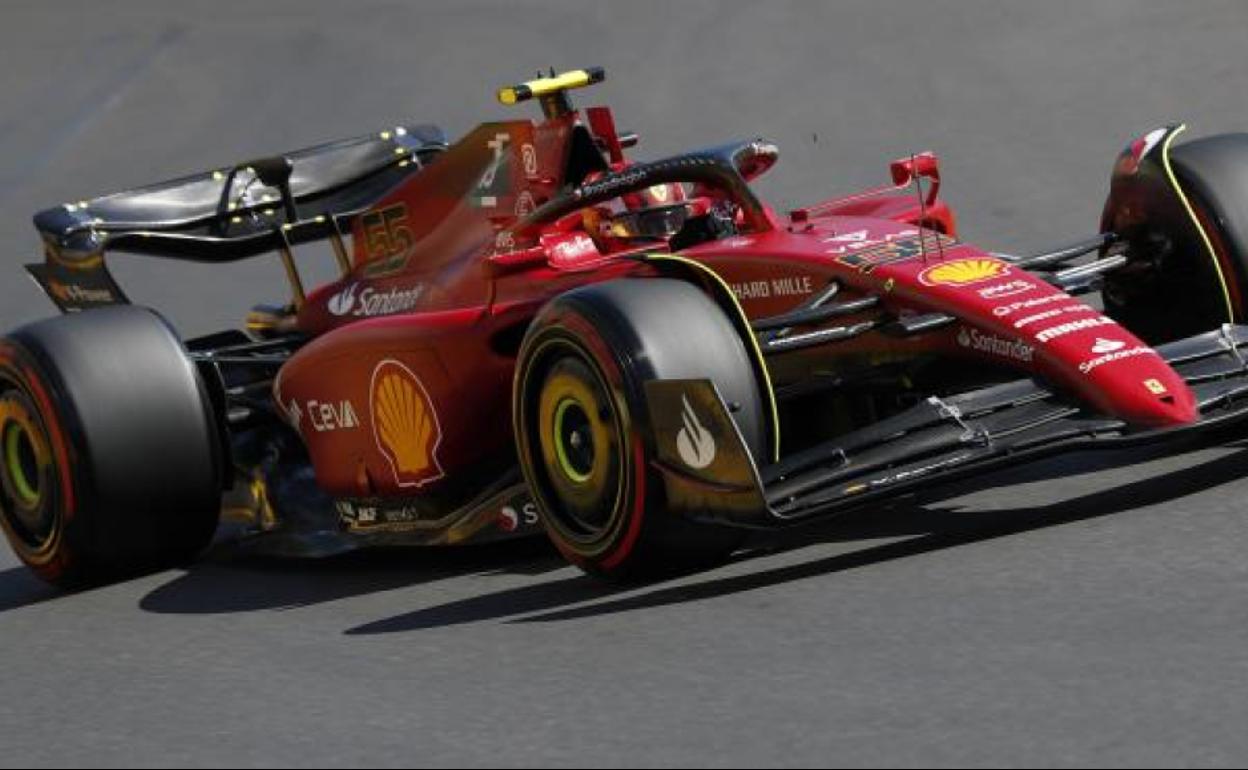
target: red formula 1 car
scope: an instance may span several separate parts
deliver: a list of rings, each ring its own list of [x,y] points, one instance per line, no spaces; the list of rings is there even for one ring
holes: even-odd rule
[[[271,551],[319,555],[379,543],[446,544],[477,542],[544,530],[569,560],[596,574],[622,576],[709,564],[733,552],[745,530],[793,525],[993,467],[1072,449],[1166,440],[1248,418],[1244,315],[1248,278],[1248,135],[1221,136],[1177,145],[1181,127],[1161,128],[1133,141],[1117,159],[1098,235],[1025,258],[991,253],[958,240],[953,213],[940,198],[937,159],[925,153],[892,164],[892,185],[779,215],[756,197],[749,183],[777,160],[776,147],[758,138],[643,163],[625,157],[636,136],[618,131],[608,108],[573,109],[568,91],[603,79],[591,68],[501,90],[503,103],[539,100],[545,119],[485,123],[451,146],[433,126],[404,127],[41,212],[36,218],[47,260],[27,268],[65,315],[15,330],[0,342],[0,520],[20,559],[53,582],[95,580],[192,557],[210,542],[222,514],[245,519]],[[158,314],[129,304],[104,263],[111,250],[220,264],[276,252],[286,267],[294,297],[288,305],[257,308],[243,328],[183,341]],[[341,265],[339,280],[305,292],[292,250],[312,241],[328,241]],[[1079,298],[1101,291],[1104,311]]]

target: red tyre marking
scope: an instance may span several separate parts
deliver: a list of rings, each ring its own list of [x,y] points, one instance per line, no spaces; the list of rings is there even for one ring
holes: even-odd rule
[[[1227,277],[1226,288],[1230,296],[1233,309],[1237,316],[1236,320],[1241,320],[1245,317],[1243,300],[1240,282],[1244,277],[1232,262],[1220,232],[1213,225],[1203,206],[1193,205],[1193,209],[1200,226],[1208,236],[1213,247],[1214,256],[1221,267],[1222,275]]]
[[[625,536],[615,553],[601,563],[603,568],[609,570],[618,566],[631,554],[635,547],[640,534],[645,515],[646,501],[646,468],[643,445],[639,437],[635,437],[633,442],[634,450],[634,472],[636,487],[634,506]]]
[[[19,372],[25,380],[39,408],[57,463],[57,469],[61,484],[64,505],[63,512],[66,522],[71,521],[76,508],[70,466],[69,451],[64,439],[60,424],[48,393],[34,371],[30,367],[22,366]]]

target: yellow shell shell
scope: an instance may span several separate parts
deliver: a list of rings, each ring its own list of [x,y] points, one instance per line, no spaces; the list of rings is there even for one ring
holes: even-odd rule
[[[998,260],[986,259],[963,259],[945,263],[927,270],[923,275],[924,282],[930,285],[967,285],[998,277],[1006,273],[1007,266]]]
[[[400,474],[421,474],[429,468],[432,462],[431,451],[436,426],[424,392],[408,373],[396,367],[380,375],[375,382],[372,401],[374,425],[379,442],[387,451]]]

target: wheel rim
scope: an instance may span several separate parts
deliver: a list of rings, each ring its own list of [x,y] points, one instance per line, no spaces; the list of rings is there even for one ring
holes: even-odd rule
[[[0,509],[11,532],[36,555],[54,546],[58,526],[52,481],[54,466],[49,440],[30,403],[17,391],[11,390],[0,397],[0,491],[4,499]]]
[[[537,444],[544,466],[554,513],[561,527],[577,541],[594,542],[610,530],[619,504],[622,468],[620,430],[617,414],[604,386],[578,354],[555,359],[547,369],[538,400]]]
[[[573,482],[582,484],[591,480],[594,469],[595,456],[593,432],[589,417],[581,403],[573,398],[565,398],[556,405],[554,417],[553,438],[559,463],[559,470]]]
[[[14,422],[6,425],[3,444],[5,470],[13,484],[15,495],[24,507],[34,507],[41,501],[42,493],[34,447],[30,435],[23,425]]]

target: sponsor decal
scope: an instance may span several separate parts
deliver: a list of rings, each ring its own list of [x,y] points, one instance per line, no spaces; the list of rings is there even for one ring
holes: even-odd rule
[[[1019,301],[994,308],[993,314],[998,317],[1005,317],[1017,312],[1031,310],[1064,301],[1074,301],[1070,295],[1062,293],[1057,293],[1048,296],[1027,300]]]
[[[732,290],[739,300],[748,300],[766,298],[770,296],[770,286],[769,281],[757,281],[733,284],[730,285]]]
[[[358,505],[350,501],[338,501],[335,505],[341,520],[351,525],[370,524],[375,523],[377,519],[377,507],[369,505]]]
[[[581,185],[579,197],[587,197],[610,194],[614,191],[633,186],[643,181],[647,175],[644,171],[637,170],[607,177],[600,181]]]
[[[332,403],[309,400],[306,405],[310,425],[317,432],[330,432],[345,429],[353,429],[359,427],[360,423],[355,408],[349,400],[342,400],[336,404]]]
[[[416,307],[424,291],[424,285],[419,285],[409,289],[392,288],[388,290],[380,290],[371,286],[365,286],[361,291],[359,282],[349,285],[328,299],[327,308],[332,315],[340,317],[350,315],[354,317],[370,317],[388,315],[409,311]]]
[[[558,241],[549,247],[549,253],[552,262],[557,265],[563,263],[574,263],[588,256],[602,256],[591,237],[583,234],[577,234]]]
[[[331,314],[338,316],[342,316],[351,312],[355,305],[358,283],[352,283],[336,294],[330,297],[327,303],[327,308]]]
[[[509,533],[517,531],[521,527],[534,527],[538,525],[539,521],[537,508],[535,503],[528,501],[518,508],[512,505],[506,505],[500,510],[498,518],[498,525],[501,530]]]
[[[1144,385],[1149,392],[1154,395],[1161,396],[1167,395],[1169,391],[1165,385],[1160,381],[1156,379],[1149,379],[1144,381]]]
[[[996,300],[1029,292],[1034,291],[1037,285],[1025,280],[1015,280],[998,284],[980,289],[978,293],[983,298],[989,300]]]
[[[676,439],[677,452],[682,461],[693,470],[700,470],[706,468],[714,461],[717,451],[714,437],[701,423],[686,396],[682,396],[683,409],[682,414],[683,427],[678,431]]]
[[[835,235],[820,240],[824,243],[837,243],[841,244],[848,243],[864,243],[868,242],[868,231],[864,229],[853,232]],[[912,234],[917,235],[917,231],[906,231]]]
[[[388,501],[362,501],[340,500],[335,504],[340,520],[352,529],[416,523],[429,518],[420,507],[413,504],[398,504]]]
[[[1155,351],[1148,347],[1140,346],[1103,355],[1097,358],[1081,363],[1079,369],[1084,375],[1089,374],[1105,365],[1132,358],[1145,355],[1155,355]]]
[[[1109,325],[1115,325],[1116,321],[1104,316],[1081,319],[1061,324],[1043,329],[1036,333],[1036,340],[1043,343],[1077,332]]]
[[[735,249],[748,247],[754,244],[754,238],[746,236],[739,236],[729,238],[722,243],[729,248]]]
[[[289,422],[296,432],[302,433],[302,423],[303,413],[297,402],[292,398],[285,410]]]
[[[1118,351],[1126,347],[1127,343],[1119,340],[1112,340],[1098,337],[1092,348],[1092,352],[1096,354],[1106,354]]]
[[[746,300],[763,299],[771,297],[799,296],[810,295],[813,291],[813,277],[808,275],[801,275],[733,284],[730,287],[739,300]]]
[[[93,304],[110,304],[116,302],[116,298],[112,292],[106,289],[85,287],[75,284],[67,284],[54,280],[48,280],[47,285],[51,294],[62,303]]]
[[[522,164],[526,177],[531,178],[537,176],[538,169],[537,154],[534,145],[530,143],[523,143],[521,147]]]
[[[436,411],[422,382],[411,370],[397,360],[387,359],[380,362],[373,371],[370,388],[370,407],[372,428],[377,445],[392,467],[396,482],[401,487],[418,487],[444,476],[436,455],[442,436]]]
[[[1033,361],[1035,348],[1017,339],[999,337],[995,335],[985,333],[973,328],[963,327],[957,337],[958,344],[964,348],[1024,363],[1029,363]]]
[[[510,135],[506,133],[497,133],[493,139],[487,141],[487,148],[493,151],[493,158],[478,183],[478,190],[488,190],[493,187],[499,170],[503,163],[506,146],[510,140]],[[483,197],[481,205],[496,205],[496,200],[492,203],[486,203]]]
[[[518,195],[515,206],[515,213],[516,217],[521,218],[526,216],[534,211],[536,206],[532,193],[528,190],[524,190]]]
[[[919,277],[922,284],[929,286],[969,286],[1008,276],[1012,273],[1009,266],[1001,260],[989,258],[973,258],[948,261],[924,270]]]
[[[795,296],[811,294],[813,290],[811,276],[791,276],[772,280],[772,296]]]
[[[920,234],[918,230],[911,229],[895,233],[886,234],[881,240],[852,242],[826,250],[826,253],[838,256],[836,262],[867,272],[882,264],[915,258],[925,253],[936,254],[942,249],[957,245],[957,240],[944,235],[932,233]]]
[[[1083,304],[1073,304],[1068,306],[1054,309],[1032,314],[1019,319],[1014,324],[1014,329],[1023,329],[1033,324],[1070,314],[1077,313],[1093,313],[1097,312],[1095,309]]]
[[[1064,310],[1058,309],[1043,312],[1025,317],[1015,322],[1014,329],[1023,329],[1031,324],[1061,316]]]

